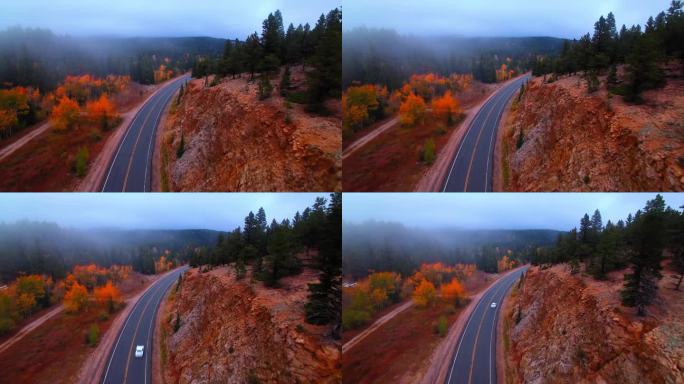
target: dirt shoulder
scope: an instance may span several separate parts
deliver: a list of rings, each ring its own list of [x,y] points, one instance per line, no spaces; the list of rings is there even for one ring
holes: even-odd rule
[[[506,276],[520,269],[517,268],[500,275],[496,279],[492,279],[489,284],[474,295],[470,297],[470,303],[465,307],[456,321],[450,328],[446,338],[442,342],[435,350],[430,360],[430,364],[425,374],[422,378],[421,383],[425,384],[436,383],[441,383],[445,381],[451,363],[451,359],[454,347],[457,343],[464,328],[474,309],[484,293],[497,281]]]
[[[493,191],[496,192],[504,191],[507,187],[507,177],[504,173],[504,167],[508,167],[509,165],[503,163],[505,154],[504,145],[509,145],[504,140],[506,122],[508,121],[513,103],[516,98],[515,96],[510,98],[499,121],[499,125],[497,128],[494,151],[493,174]],[[506,172],[510,172],[507,169]]]
[[[435,162],[424,174],[416,185],[414,191],[417,192],[440,192],[444,181],[450,169],[454,156],[457,151],[463,137],[468,130],[472,122],[482,108],[501,88],[514,81],[519,77],[517,77],[506,82],[490,86],[487,90],[489,93],[487,97],[475,106],[466,111],[466,118],[460,123],[459,127],[452,132],[446,145],[438,152]]]
[[[145,286],[142,290],[125,300],[126,305],[116,316],[111,325],[103,335],[96,349],[90,354],[78,373],[78,383],[85,384],[99,382],[108,361],[110,353],[127,318],[141,296],[147,292],[158,279],[173,271],[169,271],[162,275],[156,275],[148,278]]]
[[[129,126],[141,108],[156,94],[167,84],[177,79],[178,76],[163,83],[154,85],[149,95],[142,101],[126,112],[121,114],[122,120],[119,125],[109,137],[97,157],[91,164],[87,175],[77,186],[76,191],[81,192],[99,192],[111,162]]]

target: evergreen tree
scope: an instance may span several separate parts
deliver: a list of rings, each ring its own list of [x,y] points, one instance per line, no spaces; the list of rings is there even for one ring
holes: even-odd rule
[[[319,24],[316,27],[316,35],[319,37],[315,55],[312,59],[314,70],[310,73],[308,81],[309,93],[310,109],[322,111],[322,102],[328,97],[338,97],[341,91],[342,34],[342,13],[338,8],[329,12],[325,19],[319,20]]]
[[[659,65],[661,59],[661,55],[656,45],[656,41],[654,37],[645,35],[638,39],[633,49],[627,58],[627,70],[628,78],[627,93],[624,98],[629,102],[641,103],[641,94],[644,90],[661,87],[665,84],[664,74]]]
[[[339,338],[341,314],[341,277],[342,255],[341,249],[342,237],[342,193],[333,193],[330,198],[330,202],[327,208],[324,233],[316,262],[316,266],[321,272],[318,283],[309,284],[309,301],[306,305],[306,321],[313,324],[336,324],[332,336]]]
[[[250,74],[250,81],[254,79],[254,73],[259,69],[263,55],[262,47],[258,36],[255,32],[247,38],[242,51],[244,55],[244,66]]]
[[[654,199],[647,202],[643,212],[639,214],[628,228],[627,241],[630,247],[628,258],[631,272],[625,275],[625,283],[621,293],[622,303],[627,306],[636,307],[639,315],[644,315],[646,306],[652,302],[657,292],[657,280],[661,278],[661,262],[665,241],[665,203],[661,195],[657,195]]]

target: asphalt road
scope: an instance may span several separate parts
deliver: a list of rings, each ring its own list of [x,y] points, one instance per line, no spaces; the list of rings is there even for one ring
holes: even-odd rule
[[[528,268],[526,267],[512,273],[493,284],[482,296],[467,322],[454,353],[446,382],[447,384],[497,383],[496,372],[496,325],[503,298],[508,290],[519,280],[520,276]],[[489,307],[493,301],[498,305],[494,308]]]
[[[109,383],[114,384],[132,383],[136,384],[152,382],[152,339],[155,320],[160,303],[166,292],[178,279],[179,275],[188,269],[183,267],[163,277],[152,285],[141,297],[135,305],[126,320],[109,357],[102,380],[103,384]],[[135,358],[135,349],[137,345],[144,345],[144,353],[142,358]]]
[[[497,91],[478,112],[461,141],[456,154],[453,160],[443,187],[443,192],[488,192],[492,191],[493,162],[494,146],[500,119],[510,98],[518,92],[522,83],[529,79],[531,75],[525,75]]]
[[[102,192],[147,192],[151,190],[152,157],[154,150],[156,131],[163,111],[179,87],[189,79],[189,75],[184,75],[166,85],[147,101],[137,114],[129,126],[108,169],[102,188]]]

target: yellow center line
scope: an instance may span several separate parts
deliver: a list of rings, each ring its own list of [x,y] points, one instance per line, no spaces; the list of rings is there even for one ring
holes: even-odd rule
[[[131,345],[129,349],[124,376],[124,383],[127,382],[127,375],[131,359],[131,355],[133,347],[135,344],[135,340],[137,336],[142,319],[147,308],[152,301],[149,297],[147,302],[141,313],[140,317],[136,325],[135,332],[133,336]],[[156,285],[153,289],[158,289],[161,285],[161,279]],[[153,297],[155,293],[154,293],[149,296]]]
[[[161,92],[152,109],[148,111],[146,116],[141,126],[137,137],[130,156],[125,178],[122,192],[125,192],[127,185],[127,183],[132,165],[133,160],[138,143],[145,126],[152,115],[154,110],[164,98],[162,96],[162,92]]]
[[[469,370],[468,383],[470,384],[472,381],[472,375],[474,364],[475,357],[475,353],[477,349],[477,343],[479,336],[484,320],[486,316],[486,309],[483,315],[479,324],[477,334],[476,332],[476,337],[473,344],[473,350],[471,358],[471,364]],[[503,278],[496,290],[493,296],[492,294],[492,299],[494,298],[505,284]]]
[[[488,120],[492,112],[494,111],[495,107],[498,103],[498,101],[494,102],[493,99],[494,105],[488,113],[483,122],[483,126],[480,130],[477,137],[476,142],[474,146],[470,161],[469,163],[465,181],[464,184],[464,192],[467,192],[468,181],[470,176],[471,170],[475,155],[477,152],[477,147],[481,137],[482,133],[485,129],[484,125]]]

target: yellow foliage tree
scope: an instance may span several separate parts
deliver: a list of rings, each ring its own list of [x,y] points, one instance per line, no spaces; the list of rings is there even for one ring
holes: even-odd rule
[[[73,127],[78,121],[80,110],[79,106],[77,102],[65,96],[60,98],[58,104],[52,111],[50,119],[56,130],[65,130]]]
[[[65,309],[69,312],[79,312],[86,308],[88,304],[88,293],[86,287],[82,285],[77,282],[74,282],[70,289],[66,293],[64,297],[64,303]]]
[[[401,124],[405,126],[412,126],[423,121],[426,109],[426,105],[422,97],[418,96],[411,92],[401,104],[399,111],[399,116]]]
[[[368,85],[353,86],[349,87],[343,96],[343,125],[345,130],[352,132],[364,127],[372,121],[372,116],[380,107],[380,98],[386,99],[387,95],[387,89],[375,85],[367,84]]]
[[[420,307],[425,307],[428,305],[433,303],[435,299],[435,286],[430,282],[426,280],[422,280],[418,285],[414,291],[413,296],[413,300],[416,305]]]

